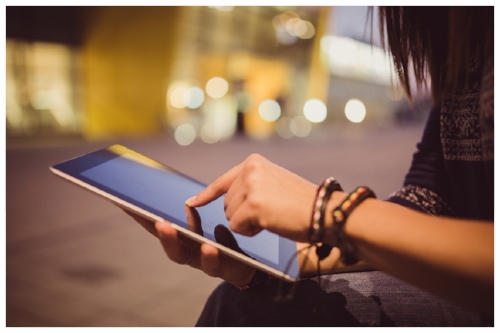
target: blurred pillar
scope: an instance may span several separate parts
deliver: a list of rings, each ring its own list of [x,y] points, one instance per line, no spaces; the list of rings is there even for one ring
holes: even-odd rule
[[[330,74],[328,70],[323,66],[321,59],[321,39],[325,33],[327,24],[330,17],[331,8],[322,6],[320,11],[317,23],[312,53],[309,70],[309,75],[306,99],[316,98],[321,100],[326,103],[328,94]]]
[[[277,100],[286,91],[290,76],[289,71],[286,64],[282,62],[262,59],[252,59],[251,64],[252,70],[246,79],[244,90],[251,95],[253,100],[251,105],[246,112],[244,118],[247,132],[251,137],[259,139],[268,137],[274,133],[276,123],[263,120],[259,113],[259,107],[262,102],[266,100]]]
[[[163,117],[165,108],[166,92],[165,83],[168,77],[173,60],[177,33],[177,20],[179,7],[144,7],[136,6],[124,7],[112,6],[110,7],[86,7],[84,18],[85,31],[83,44],[84,80],[86,120],[83,130],[85,135],[90,138],[101,138],[126,135],[145,135],[161,131],[163,127]]]

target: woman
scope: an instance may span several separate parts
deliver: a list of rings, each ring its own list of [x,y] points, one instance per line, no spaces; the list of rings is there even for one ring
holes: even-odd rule
[[[331,254],[321,262],[322,274],[333,272],[338,261],[339,251],[347,267],[359,259],[377,271],[323,275],[321,288],[312,279],[300,282],[291,301],[276,304],[271,297],[276,295],[277,282],[262,279],[262,274],[219,253],[217,249],[207,244],[195,249],[179,237],[169,223],[156,223],[156,233],[170,259],[181,264],[185,263],[226,280],[212,294],[198,322],[199,326],[215,325],[288,326],[342,325],[423,326],[469,326],[492,325],[494,299],[493,156],[493,7],[380,7],[381,28],[387,30],[386,39],[402,84],[411,100],[410,71],[421,88],[430,79],[433,104],[425,130],[402,189],[386,200],[379,200],[370,195],[357,197],[337,189],[324,197],[318,190],[318,184],[313,184],[257,155],[253,155],[223,175],[196,196],[185,202],[190,207],[200,207],[225,194],[226,215],[233,231],[251,236],[265,229],[304,244],[320,242],[327,247],[335,247]],[[319,215],[323,217],[322,224],[310,212],[315,200],[326,201]],[[317,267],[310,267],[302,274],[311,275]],[[346,211],[344,203],[355,204]],[[371,194],[369,188],[360,188],[367,193]]]

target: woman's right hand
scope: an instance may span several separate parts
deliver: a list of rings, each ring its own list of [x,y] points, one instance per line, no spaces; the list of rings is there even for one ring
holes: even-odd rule
[[[200,269],[209,276],[221,278],[237,286],[243,286],[249,283],[255,273],[255,269],[241,262],[231,258],[222,253],[215,247],[207,243],[201,244],[182,235],[166,221],[151,222],[131,212],[124,211],[129,215],[144,228],[159,239],[165,252],[170,260],[182,265],[188,265],[196,269]],[[189,228],[194,232],[201,233],[200,221],[199,216],[194,208],[185,206]]]

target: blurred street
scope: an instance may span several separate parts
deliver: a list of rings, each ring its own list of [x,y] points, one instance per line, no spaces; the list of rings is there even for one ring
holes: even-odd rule
[[[284,139],[277,137],[262,141],[236,137],[210,145],[198,140],[188,146],[180,146],[174,140],[164,137],[154,139],[88,142],[81,140],[70,140],[7,142],[6,161],[6,326],[194,326],[209,294],[220,281],[189,268],[171,263],[164,253],[158,241],[119,209],[103,199],[58,178],[49,171],[49,165],[116,143],[120,143],[202,181],[208,183],[252,153],[257,153],[317,184],[329,176],[335,176],[347,192],[359,185],[369,185],[381,199],[401,186],[422,129],[420,125],[357,130],[353,128],[327,134],[317,133],[306,138]]]

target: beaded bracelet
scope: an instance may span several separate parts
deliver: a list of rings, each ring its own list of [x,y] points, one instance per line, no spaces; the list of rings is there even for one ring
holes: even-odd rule
[[[366,186],[360,186],[350,193],[348,197],[336,208],[332,211],[333,223],[333,230],[336,246],[340,249],[341,255],[340,259],[344,264],[349,265],[357,263],[358,259],[353,254],[354,249],[351,243],[347,240],[344,229],[345,224],[348,217],[356,207],[368,198],[376,198],[374,192]]]
[[[333,177],[329,177],[322,182],[317,191],[312,213],[311,224],[309,230],[309,239],[311,243],[318,243],[322,241],[324,234],[324,214],[328,200],[331,195],[334,191],[343,191],[339,183]]]

